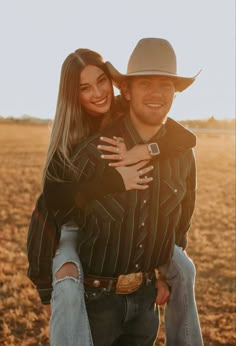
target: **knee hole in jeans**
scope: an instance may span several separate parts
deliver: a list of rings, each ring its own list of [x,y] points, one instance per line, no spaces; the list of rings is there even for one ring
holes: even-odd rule
[[[62,279],[68,277],[74,277],[75,279],[79,279],[79,272],[78,268],[74,262],[66,262],[58,269],[55,275],[57,280]]]

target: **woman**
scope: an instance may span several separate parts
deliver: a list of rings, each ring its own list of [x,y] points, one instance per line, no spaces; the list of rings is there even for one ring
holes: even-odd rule
[[[112,86],[106,67],[100,55],[95,52],[85,49],[79,49],[67,57],[62,67],[57,106],[43,177],[44,193],[49,210],[53,213],[58,225],[62,228],[60,243],[55,257],[53,261],[53,286],[51,328],[50,335],[51,345],[65,344],[70,345],[91,345],[92,341],[84,301],[83,274],[81,265],[75,249],[78,226],[76,222],[77,209],[75,214],[74,199],[78,193],[84,200],[84,205],[79,205],[82,214],[83,208],[91,199],[98,198],[103,194],[110,192],[115,192],[111,186],[119,185],[121,190],[138,189],[146,189],[152,178],[144,176],[151,172],[152,166],[144,167],[151,158],[146,145],[138,145],[128,153],[121,139],[102,138],[106,144],[112,144],[100,147],[103,151],[110,151],[112,156],[119,149],[119,160],[130,167],[117,167],[112,176],[109,171],[109,180],[118,184],[109,184],[105,189],[107,176],[103,182],[103,189],[97,191],[85,186],[81,187],[74,184],[71,179],[72,174],[77,174],[71,158],[76,144],[82,141],[86,142],[90,137],[97,133],[100,128],[107,126],[117,117],[122,115],[122,102],[114,98]],[[195,136],[171,119],[166,122],[166,127],[169,132],[173,131],[176,135],[172,143],[166,142],[164,137],[158,144],[162,155],[167,155],[179,150],[180,145],[186,148],[195,146]],[[169,293],[163,281],[159,280],[161,296],[159,303],[166,301]],[[141,185],[136,182],[142,168],[143,184]],[[103,158],[118,159],[109,155]],[[66,280],[65,276],[71,278]]]

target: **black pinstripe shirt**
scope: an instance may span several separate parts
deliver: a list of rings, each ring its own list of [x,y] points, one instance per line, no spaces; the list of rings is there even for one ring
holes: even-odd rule
[[[52,260],[60,235],[60,226],[73,218],[80,227],[78,238],[78,253],[82,261],[86,273],[113,277],[119,274],[142,270],[147,271],[157,267],[161,264],[168,262],[172,254],[174,243],[185,248],[187,241],[187,232],[189,228],[195,201],[195,181],[196,177],[194,156],[192,149],[183,148],[196,145],[194,135],[185,130],[181,140],[179,128],[176,132],[167,130],[163,127],[150,142],[166,143],[161,151],[169,153],[151,161],[155,168],[152,174],[154,179],[150,187],[149,217],[145,226],[148,233],[142,248],[142,254],[139,258],[139,244],[137,240],[139,208],[143,201],[142,193],[137,191],[124,192],[124,186],[120,175],[112,168],[107,168],[107,161],[101,160],[100,153],[96,147],[99,140],[99,136],[88,139],[79,144],[75,151],[75,158],[78,168],[76,176],[77,183],[72,182],[64,173],[64,167],[54,159],[51,167],[60,178],[64,177],[67,181],[62,184],[46,181],[43,194],[38,201],[31,220],[27,243],[27,248],[29,263],[28,276],[35,283],[42,302],[46,304],[50,303],[52,274],[51,275]],[[109,129],[102,134],[109,136],[115,135],[124,137],[128,148],[143,142],[128,117],[118,121]],[[74,195],[81,190],[83,199],[85,193],[90,201],[96,196],[97,200],[90,202],[85,210],[74,208]],[[138,256],[139,262],[134,261]],[[92,191],[88,192],[90,185]],[[80,194],[78,199],[81,203]]]
[[[156,159],[152,161],[154,168],[152,172],[153,180],[149,189],[150,193],[149,200],[148,221],[144,226],[144,230],[148,234],[141,248],[137,243],[138,219],[140,211],[140,206],[143,202],[141,191],[135,190],[110,194],[90,202],[83,214],[79,213],[77,221],[80,225],[78,241],[78,251],[85,273],[93,275],[108,277],[115,277],[121,274],[140,271],[148,272],[169,261],[172,255],[173,247],[175,243],[185,248],[187,240],[186,236],[194,208],[195,198],[195,162],[192,150],[186,150],[161,160]],[[107,162],[100,158],[101,152],[97,149],[98,137],[90,141],[79,145],[76,151],[75,159],[78,169],[76,178],[79,185],[91,181],[96,177],[97,182],[102,177],[107,167]],[[124,119],[120,120],[111,128],[103,133],[107,136],[115,135],[123,137],[128,148],[143,142],[142,141],[128,116]],[[164,126],[149,142],[154,142],[158,137],[163,135],[165,131]],[[134,259],[139,257],[137,264]],[[138,255],[141,250],[141,257]]]

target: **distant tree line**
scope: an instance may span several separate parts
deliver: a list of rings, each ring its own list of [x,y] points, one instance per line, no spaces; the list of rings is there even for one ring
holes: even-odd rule
[[[10,116],[8,117],[4,117],[0,116],[0,122],[3,123],[12,123],[29,124],[47,124],[52,122],[52,119],[47,119],[34,117],[27,115],[23,115],[22,117],[18,118]]]
[[[195,129],[205,129],[226,130],[235,130],[235,119],[220,119],[222,120],[217,119],[213,116],[209,118],[204,120],[205,119],[193,120],[180,120],[179,122],[184,126],[188,128]],[[27,115],[23,115],[23,116],[19,118],[11,117],[4,117],[0,116],[0,122],[4,122],[34,124],[47,124],[52,122],[52,119],[48,119],[38,118]]]
[[[226,130],[234,130],[235,128],[235,119],[217,119],[213,116],[212,116],[206,120],[200,119],[202,120],[186,120],[180,121],[181,124],[186,127],[194,129],[207,129]]]

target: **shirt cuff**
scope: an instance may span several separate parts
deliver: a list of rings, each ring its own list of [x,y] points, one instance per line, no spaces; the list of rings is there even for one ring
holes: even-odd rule
[[[38,287],[36,288],[37,290],[42,304],[46,305],[50,304],[51,298],[52,293],[53,289],[52,287],[48,288],[40,288]]]

